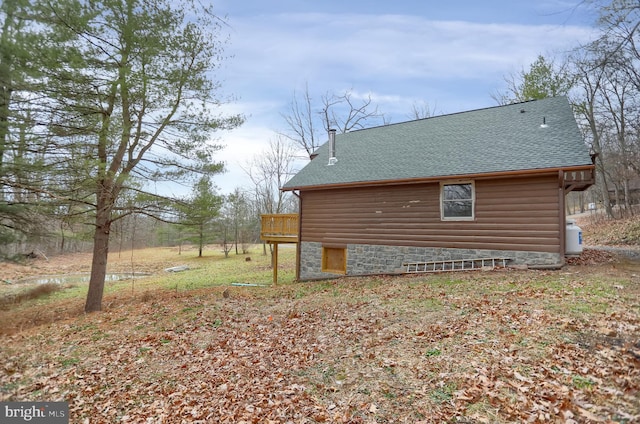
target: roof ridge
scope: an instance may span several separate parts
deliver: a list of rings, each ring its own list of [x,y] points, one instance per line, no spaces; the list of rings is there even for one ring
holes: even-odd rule
[[[558,96],[548,97],[541,99],[532,99],[524,101],[506,104],[507,105],[499,105],[483,107],[475,109],[448,113],[422,118],[379,125],[370,127],[353,130],[342,134],[350,134],[363,131],[388,127],[422,121],[448,117],[470,113],[494,109],[509,107],[530,103],[544,101],[552,99],[557,99],[564,98],[567,96],[562,95]]]

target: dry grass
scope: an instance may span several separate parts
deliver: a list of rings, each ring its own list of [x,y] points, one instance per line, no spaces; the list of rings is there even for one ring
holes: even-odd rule
[[[198,257],[196,249],[158,248],[110,253],[108,273],[151,273],[149,278],[106,283],[102,309],[107,310],[157,297],[190,295],[193,291],[201,288],[227,286],[233,283],[249,283],[270,284],[272,280],[269,255],[264,256],[260,246],[255,246],[248,255],[231,255],[227,259],[215,245],[204,251],[203,257]],[[74,274],[90,270],[91,256],[87,254],[74,254],[50,258],[46,261],[42,259],[34,260],[25,265],[13,265],[0,271],[0,281],[11,281],[12,285],[0,283],[0,298],[5,299],[0,308],[0,334],[11,334],[32,327],[82,315],[87,288],[87,283],[60,286],[57,292],[31,298],[28,292],[33,288],[16,282],[25,277],[45,275]],[[294,249],[280,249],[280,260],[279,281],[284,284],[293,282]],[[185,265],[189,268],[186,272],[166,273],[165,268]],[[246,261],[247,256],[253,260]]]

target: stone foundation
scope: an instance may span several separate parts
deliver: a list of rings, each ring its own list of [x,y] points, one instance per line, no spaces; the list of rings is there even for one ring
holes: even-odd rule
[[[347,248],[347,270],[346,275],[399,274],[404,272],[403,263],[408,262],[433,261],[467,259],[500,257],[501,258],[510,258],[509,265],[526,265],[532,267],[552,267],[559,266],[562,262],[562,256],[556,253],[475,249],[458,249],[371,245],[361,245],[349,244]],[[305,280],[333,278],[341,274],[326,273],[321,271],[322,251],[322,244],[315,242],[302,242],[300,248],[300,279]]]

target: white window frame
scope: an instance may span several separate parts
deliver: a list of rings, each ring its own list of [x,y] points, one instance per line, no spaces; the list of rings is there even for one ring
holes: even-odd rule
[[[475,206],[476,198],[475,182],[473,181],[463,180],[465,181],[449,181],[440,183],[440,213],[442,221],[471,221],[475,220]],[[444,199],[444,190],[445,186],[454,185],[467,185],[467,184],[471,185],[471,199],[458,199],[454,201],[471,201],[471,216],[465,216],[461,217],[457,216],[449,217],[445,217],[445,211],[444,204],[448,201]]]

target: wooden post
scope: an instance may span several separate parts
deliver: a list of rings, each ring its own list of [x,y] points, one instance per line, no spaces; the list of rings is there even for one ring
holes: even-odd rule
[[[273,286],[277,285],[278,262],[278,244],[277,242],[273,244],[273,262],[272,264],[273,268]]]
[[[566,240],[566,222],[565,199],[566,193],[564,187],[564,173],[562,169],[558,171],[559,184],[560,184],[558,197],[559,205],[558,210],[559,218],[559,238],[560,236],[559,244],[560,264],[565,265]]]

